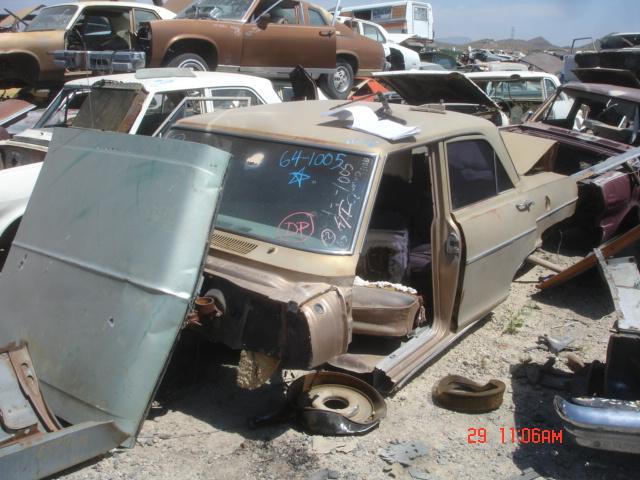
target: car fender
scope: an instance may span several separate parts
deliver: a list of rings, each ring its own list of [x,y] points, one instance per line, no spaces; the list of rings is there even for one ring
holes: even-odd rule
[[[0,236],[17,220],[23,216],[40,171],[42,167],[42,162],[39,162],[0,171]]]

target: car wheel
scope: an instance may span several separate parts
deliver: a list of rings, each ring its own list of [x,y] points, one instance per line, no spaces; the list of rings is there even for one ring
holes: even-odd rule
[[[180,68],[184,68],[197,71],[209,71],[209,66],[205,60],[200,56],[196,54],[192,53],[184,53],[176,56],[167,62],[166,66],[169,67]]]
[[[323,90],[330,98],[339,99],[346,99],[353,86],[354,78],[353,69],[349,63],[344,60],[338,59],[336,65],[336,71],[332,74],[323,76],[321,84]]]

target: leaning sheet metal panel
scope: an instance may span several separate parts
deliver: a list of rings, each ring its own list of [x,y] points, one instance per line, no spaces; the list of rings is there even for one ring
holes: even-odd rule
[[[75,129],[57,129],[25,214],[0,279],[0,344],[26,341],[46,400],[54,414],[71,423],[112,420],[129,437],[125,444],[131,445],[145,414],[180,329],[199,279],[216,205],[229,154],[204,145],[169,140]]]

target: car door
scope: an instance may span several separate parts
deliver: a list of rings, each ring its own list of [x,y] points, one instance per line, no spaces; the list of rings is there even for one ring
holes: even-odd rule
[[[444,250],[449,262],[457,262],[459,266],[457,297],[457,312],[453,312],[458,330],[479,319],[507,297],[513,276],[527,256],[536,248],[538,204],[530,191],[523,191],[514,169],[506,171],[493,145],[481,136],[470,136],[455,139],[444,143],[444,162],[443,171],[447,177],[449,195],[446,199],[445,214],[451,221],[451,228],[445,240]]]
[[[241,61],[241,71],[265,73],[287,73],[299,64],[312,72],[316,69],[321,70],[315,73],[335,69],[336,61],[336,39],[335,28],[329,24],[315,25],[306,22],[303,7],[298,1],[284,0],[269,11],[270,19],[255,21],[260,12],[264,11],[259,3],[251,20],[242,26],[243,32],[243,41]]]

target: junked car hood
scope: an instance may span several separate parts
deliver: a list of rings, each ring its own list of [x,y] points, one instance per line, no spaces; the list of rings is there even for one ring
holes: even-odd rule
[[[69,128],[56,129],[46,159],[0,278],[0,337],[5,343],[26,341],[48,405],[55,415],[73,424],[89,421],[111,421],[128,437],[124,444],[131,446],[142,423],[196,292],[200,278],[229,154],[206,145],[172,140]]]
[[[406,72],[387,72],[375,73],[374,76],[394,90],[410,105],[421,105],[431,103],[450,103],[483,105],[496,109],[500,109],[479,87],[464,75],[458,72],[438,71],[430,71]]]

